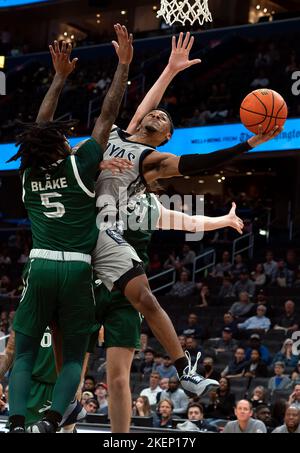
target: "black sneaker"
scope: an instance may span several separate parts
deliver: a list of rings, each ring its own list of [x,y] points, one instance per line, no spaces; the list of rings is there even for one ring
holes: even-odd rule
[[[53,424],[47,420],[42,420],[29,427],[27,430],[27,432],[32,433],[56,433],[56,430]]]

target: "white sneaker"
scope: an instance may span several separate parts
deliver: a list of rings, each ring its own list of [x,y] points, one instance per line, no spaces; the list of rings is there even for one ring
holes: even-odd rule
[[[201,356],[199,351],[197,355],[196,361],[193,367],[191,365],[191,357],[188,351],[186,351],[185,354],[188,361],[188,366],[184,370],[182,376],[178,376],[182,387],[187,394],[193,394],[198,396],[202,396],[208,392],[217,389],[219,386],[219,382],[215,380],[211,379],[206,379],[200,375],[196,371],[198,362]]]

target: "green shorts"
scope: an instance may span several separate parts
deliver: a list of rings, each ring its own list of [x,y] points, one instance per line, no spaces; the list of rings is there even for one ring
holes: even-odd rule
[[[26,426],[30,426],[43,418],[46,410],[51,406],[54,384],[40,383],[36,381],[32,380],[31,383],[30,393],[27,406],[26,422]]]
[[[109,292],[103,284],[99,286],[94,287],[94,289],[96,304],[96,324],[94,327],[94,334],[92,334],[88,351],[93,352],[96,343],[98,339],[98,333],[99,329],[103,324],[104,328],[105,348],[118,347],[138,349],[140,348],[140,337],[142,317],[132,306],[120,291],[115,291]]]
[[[85,262],[77,261],[58,261],[36,258],[32,258],[26,267],[25,272],[25,285],[19,306],[14,319],[14,330],[26,335],[36,338],[41,338],[47,327],[54,319],[58,321],[61,332],[66,336],[83,334],[88,335],[92,332],[92,328],[94,324],[94,313],[95,307],[91,275],[91,266]]]

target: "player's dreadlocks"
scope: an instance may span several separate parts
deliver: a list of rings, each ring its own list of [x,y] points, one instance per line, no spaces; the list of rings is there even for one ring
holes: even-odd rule
[[[20,146],[17,153],[6,162],[9,162],[21,159],[20,171],[24,172],[27,168],[31,168],[35,172],[41,168],[48,169],[59,157],[64,158],[69,154],[66,145],[66,138],[65,136],[70,134],[71,128],[77,124],[77,122],[73,120],[71,121],[55,121],[40,123],[19,123],[23,130],[17,137],[16,146]]]

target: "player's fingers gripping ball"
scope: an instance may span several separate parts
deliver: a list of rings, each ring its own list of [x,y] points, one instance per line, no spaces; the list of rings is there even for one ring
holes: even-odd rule
[[[282,127],[287,119],[288,109],[285,101],[281,95],[274,90],[266,89],[259,89],[248,94],[241,104],[240,111],[240,117],[242,122],[246,128],[255,134],[259,134],[261,130],[264,135],[268,133],[277,126]]]

